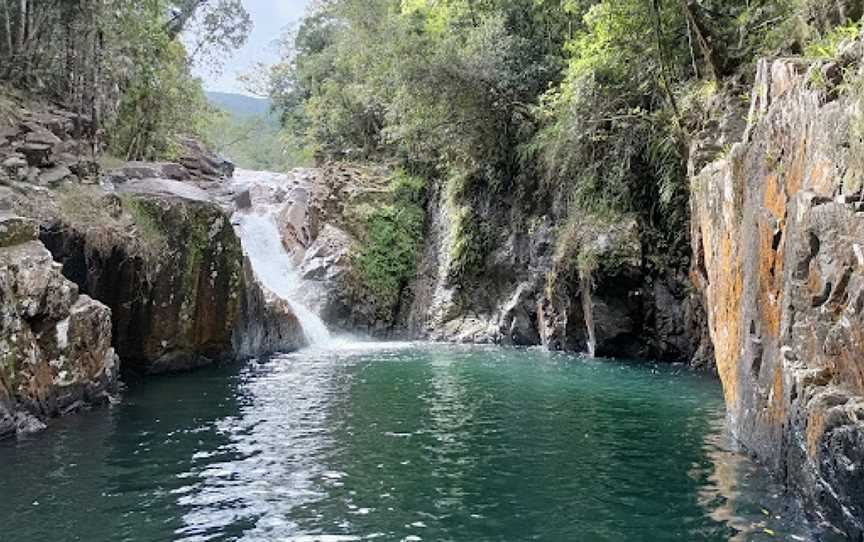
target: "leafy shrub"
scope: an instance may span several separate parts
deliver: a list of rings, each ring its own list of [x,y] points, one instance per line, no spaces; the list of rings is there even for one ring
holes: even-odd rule
[[[856,23],[850,21],[845,24],[834,28],[818,39],[808,44],[805,48],[804,54],[808,57],[815,58],[834,59],[837,55],[839,45],[845,40],[853,39],[857,38],[861,30],[861,26],[860,22]]]
[[[372,208],[366,217],[366,233],[362,249],[355,264],[364,285],[375,298],[379,306],[394,308],[402,291],[415,274],[418,251],[422,239],[425,213],[423,206],[425,183],[422,179],[398,171],[393,177],[390,188],[392,202]]]

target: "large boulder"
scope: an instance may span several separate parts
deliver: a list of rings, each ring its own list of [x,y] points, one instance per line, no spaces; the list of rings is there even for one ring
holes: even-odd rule
[[[240,243],[224,211],[203,192],[179,182],[150,180],[125,183],[119,197],[105,195],[105,205],[111,199],[133,218],[131,235],[113,235],[98,230],[80,231],[59,222],[45,229],[41,238],[64,267],[64,273],[80,286],[83,291],[112,308],[115,345],[126,368],[145,373],[171,372],[189,369],[233,356],[233,336],[238,322],[243,291],[243,259]]]
[[[224,157],[214,153],[204,146],[206,145],[195,139],[187,138],[182,141],[182,148],[181,155],[178,161],[183,166],[195,177],[214,180],[229,178],[233,175],[235,168],[234,164]]]
[[[0,249],[0,437],[41,429],[48,418],[107,401],[117,384],[119,361],[111,345],[111,312],[109,308],[85,295],[80,295],[76,285],[63,277],[60,265],[54,262],[50,252],[37,240],[24,241],[19,243],[3,245]]]
[[[864,537],[864,471],[860,470],[864,438],[864,241],[864,213],[861,205],[864,144],[862,140],[860,98],[843,93],[841,73],[858,70],[858,60],[809,62],[798,59],[760,60],[746,134],[728,155],[697,171],[692,183],[694,281],[703,294],[732,432],[737,440],[785,478],[786,483],[809,501],[814,514],[839,526],[853,541]]]

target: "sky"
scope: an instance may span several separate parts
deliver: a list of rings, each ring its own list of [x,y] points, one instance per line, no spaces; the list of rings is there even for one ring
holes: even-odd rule
[[[238,75],[247,72],[256,62],[275,63],[278,59],[274,42],[281,34],[285,27],[300,20],[312,0],[242,0],[253,21],[253,29],[245,46],[234,53],[232,57],[226,60],[223,70],[219,75],[203,71],[197,74],[204,80],[205,90],[222,92],[245,93],[243,87],[237,80]]]

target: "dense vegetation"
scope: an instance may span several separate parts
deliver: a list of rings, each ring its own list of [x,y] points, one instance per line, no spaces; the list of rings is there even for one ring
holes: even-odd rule
[[[245,95],[207,92],[207,99],[213,109],[204,132],[205,139],[214,149],[228,158],[238,167],[251,170],[274,171],[285,171],[307,164],[308,159],[303,149],[285,140],[285,131],[281,128],[278,117],[273,113],[270,101]]]
[[[710,120],[713,97],[735,85],[746,94],[755,59],[762,54],[803,52],[808,44],[824,39],[824,31],[850,15],[823,0],[330,0],[321,2],[290,37],[284,62],[270,72],[270,91],[285,127],[319,160],[395,162],[411,173],[445,185],[456,232],[450,250],[450,274],[454,282],[481,274],[496,240],[493,206],[508,198],[531,210],[556,213],[558,221],[569,220],[569,231],[586,221],[612,221],[623,215],[636,216],[652,263],[685,267],[687,262],[687,189],[685,165],[690,142]]]
[[[207,108],[200,82],[190,74],[193,62],[213,62],[220,54],[237,47],[245,41],[252,23],[239,0],[0,0],[0,78],[31,93],[52,99],[77,112],[88,121],[81,124],[87,135],[119,157],[130,159],[149,159],[166,157],[175,153],[180,136],[202,132],[207,118]]]
[[[244,42],[252,23],[239,0],[0,0],[0,79],[63,103],[89,120],[80,127],[102,148],[123,159],[171,158],[182,135],[204,135],[246,167],[279,170],[310,162],[341,160],[392,164],[445,196],[454,233],[449,240],[449,277],[455,285],[483,275],[502,231],[530,227],[528,216],[550,215],[559,229],[558,242],[582,238],[598,226],[636,218],[648,267],[685,269],[688,263],[686,165],[690,146],[715,119],[718,96],[747,96],[754,59],[763,54],[786,53],[831,56],[842,38],[858,31],[845,19],[861,17],[859,0],[321,0],[284,42],[284,60],[263,76],[279,120],[217,113],[207,106],[200,82],[190,74],[194,63],[208,63]],[[421,202],[409,201],[370,218],[370,236],[400,245],[387,229],[410,214]],[[377,279],[393,272],[403,283],[402,265],[395,271],[368,254],[360,265],[372,284],[391,291]],[[399,230],[413,232],[413,220]]]
[[[425,185],[423,179],[407,175],[404,171],[397,171],[391,178],[386,203],[360,210],[364,221],[365,236],[354,266],[359,272],[359,277],[384,318],[391,320],[396,316],[402,291],[415,276],[415,264],[422,240],[424,217],[423,200]]]

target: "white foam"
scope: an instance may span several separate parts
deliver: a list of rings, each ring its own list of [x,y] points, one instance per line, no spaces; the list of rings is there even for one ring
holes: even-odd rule
[[[331,335],[325,324],[317,314],[300,301],[300,293],[303,287],[303,281],[289,255],[283,246],[278,228],[271,214],[250,212],[237,214],[234,219],[245,251],[252,265],[255,275],[264,287],[290,304],[302,328],[309,345],[313,347],[327,347],[332,341]]]

